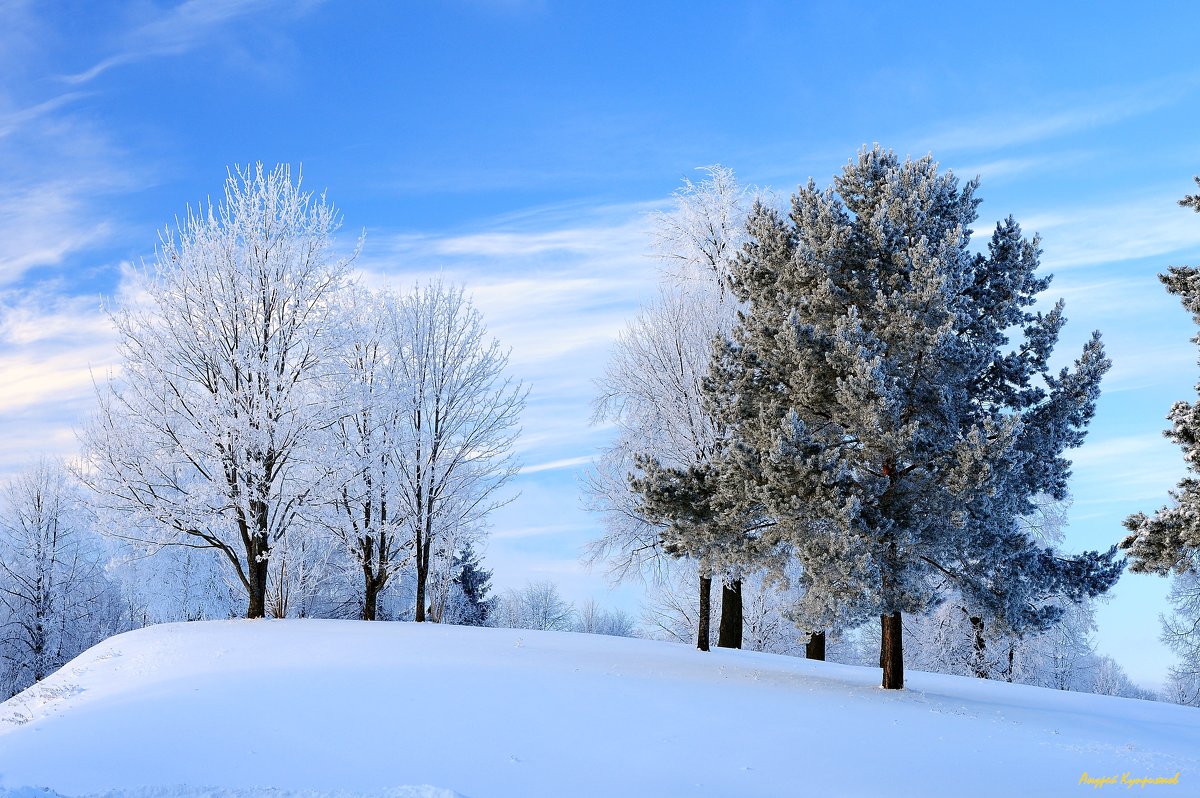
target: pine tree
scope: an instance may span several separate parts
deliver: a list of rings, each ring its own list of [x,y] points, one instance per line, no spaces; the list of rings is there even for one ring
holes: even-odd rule
[[[1131,571],[1165,575],[1173,571],[1180,573],[1197,568],[1200,557],[1200,479],[1196,475],[1200,473],[1200,404],[1181,401],[1174,404],[1167,417],[1172,426],[1163,434],[1181,447],[1190,475],[1183,478],[1170,494],[1173,503],[1148,516],[1139,512],[1128,517],[1124,525],[1131,533],[1119,545],[1131,555]],[[1159,276],[1168,291],[1179,297],[1185,309],[1191,312],[1196,323],[1200,326],[1200,267],[1176,266]],[[1186,196],[1178,204],[1200,212],[1200,194]],[[1191,340],[1200,345],[1200,333]],[[1195,177],[1196,184],[1200,186],[1200,177]]]
[[[498,600],[494,597],[487,597],[490,591],[492,571],[483,568],[479,555],[474,550],[472,543],[468,541],[454,559],[452,570],[458,573],[452,581],[462,590],[463,605],[458,614],[458,623],[463,625],[486,626]]]
[[[1048,623],[1055,613],[1033,599],[1048,584],[1087,593],[1108,588],[1119,573],[1114,551],[1062,559],[1037,544],[1020,525],[1038,493],[1064,499],[1070,471],[1062,452],[1081,443],[1109,363],[1096,332],[1073,367],[1054,375],[1047,364],[1064,320],[1061,303],[1045,314],[1028,309],[1050,281],[1035,274],[1039,250],[1011,217],[997,225],[985,255],[968,248],[977,206],[975,180],[961,186],[952,174],[939,175],[932,158],[904,162],[877,147],[863,150],[824,191],[811,181],[793,196],[790,218],[760,204],[751,214],[748,243],[734,267],[730,286],[745,308],[730,338],[717,348],[705,394],[729,434],[722,456],[704,469],[674,470],[645,461],[643,482],[653,500],[675,509],[679,535],[689,537],[706,525],[733,536],[742,552],[783,551],[801,561],[804,592],[796,613],[815,629],[874,614],[881,620],[883,687],[903,687],[902,613],[928,611],[946,585],[1014,625]],[[1010,349],[1008,334],[1019,329],[1021,341]]]

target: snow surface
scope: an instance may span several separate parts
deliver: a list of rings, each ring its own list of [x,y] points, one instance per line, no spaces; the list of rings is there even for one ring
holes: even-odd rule
[[[908,689],[896,692],[878,689],[879,670],[740,651],[699,652],[679,644],[578,634],[395,623],[308,620],[203,622],[152,627],[112,638],[86,652],[40,684],[0,705],[0,787],[24,798],[101,794],[126,798],[306,798],[367,795],[391,798],[622,796],[784,796],[1066,795],[1093,790],[1124,791],[1124,784],[1091,786],[1082,777],[1179,777],[1178,786],[1149,786],[1160,795],[1200,795],[1200,709],[916,672],[908,673]]]

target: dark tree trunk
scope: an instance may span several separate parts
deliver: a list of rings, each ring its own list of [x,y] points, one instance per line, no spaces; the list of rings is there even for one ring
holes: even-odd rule
[[[248,608],[246,617],[253,619],[266,617],[266,605],[268,562],[265,556],[251,561],[248,565],[248,589],[249,597]]]
[[[881,638],[879,658],[879,667],[884,669],[885,663],[885,652],[888,623],[888,616],[880,616],[881,626]]]
[[[377,545],[373,536],[365,536],[359,541],[362,548],[361,562],[364,578],[364,598],[362,619],[372,621],[377,619],[378,597],[384,587],[389,576],[387,550],[388,541],[386,535],[381,534]]]
[[[739,649],[742,647],[743,627],[743,613],[741,587],[741,579],[736,579],[722,585],[722,601],[718,645],[720,647]]]
[[[34,664],[34,672],[33,677],[35,682],[40,682],[46,675],[45,658],[46,631],[39,611],[33,632],[33,644],[31,653]]]
[[[826,633],[823,631],[813,631],[810,635],[805,647],[805,657],[809,659],[824,661],[826,658]]]
[[[883,689],[902,689],[904,685],[903,654],[902,641],[902,620],[900,611],[896,611],[889,615],[881,616],[882,632],[881,655],[883,674],[882,685]]]
[[[986,659],[986,641],[984,635],[984,623],[981,617],[973,616],[969,618],[973,634],[973,654],[972,669],[975,676],[979,678],[989,678],[989,674]]]
[[[711,600],[711,585],[712,581],[710,576],[701,575],[699,581],[699,602],[697,646],[700,651],[710,651]]]
[[[371,573],[369,568],[366,569],[364,587],[365,587],[362,619],[368,621],[372,621],[376,620],[377,614],[377,607],[378,587],[376,581]]]
[[[417,581],[416,588],[415,612],[414,621],[423,623],[426,619],[426,609],[425,602],[426,582],[427,570],[418,566],[416,577]]]
[[[268,536],[268,508],[266,502],[251,500],[250,505],[250,520],[249,524],[239,510],[239,524],[247,554],[247,578],[248,602],[247,619],[265,618],[266,614],[267,586],[269,566],[270,542]]]

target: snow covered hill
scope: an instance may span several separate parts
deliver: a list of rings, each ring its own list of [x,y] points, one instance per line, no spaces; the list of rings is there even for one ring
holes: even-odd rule
[[[395,798],[625,796],[982,796],[1091,794],[1098,786],[1085,780],[1129,779],[1179,776],[1177,785],[1148,788],[1161,795],[1200,795],[1200,710],[1176,706],[912,672],[904,692],[881,691],[878,670],[737,651],[698,652],[677,644],[577,634],[410,624],[327,621],[226,621],[157,626],[118,636],[89,650],[46,681],[0,705],[0,786],[23,796],[67,795],[288,797],[363,794]]]

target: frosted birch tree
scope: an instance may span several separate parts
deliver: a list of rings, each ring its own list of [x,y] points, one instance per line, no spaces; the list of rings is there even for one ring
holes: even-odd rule
[[[1179,656],[1179,661],[1171,669],[1167,685],[1174,701],[1200,707],[1200,569],[1193,563],[1192,567],[1174,577],[1168,599],[1171,606],[1171,612],[1162,617],[1163,629],[1162,640]]]
[[[380,593],[402,568],[410,546],[400,482],[401,459],[412,454],[406,404],[411,401],[410,386],[400,359],[403,355],[401,312],[403,300],[391,291],[347,290],[339,300],[345,330],[328,394],[328,401],[337,402],[343,411],[328,430],[331,502],[322,521],[359,575],[362,588],[359,616],[365,620],[376,620]]]
[[[5,698],[44,678],[88,647],[119,631],[120,607],[119,592],[105,575],[103,546],[90,525],[76,485],[61,463],[43,459],[7,483],[0,495],[0,683]]]
[[[640,497],[630,489],[628,475],[636,470],[636,457],[649,456],[678,469],[706,464],[716,451],[720,428],[703,404],[702,384],[708,372],[714,338],[730,332],[737,306],[725,286],[731,263],[743,239],[745,216],[752,194],[739,186],[731,170],[716,165],[705,169],[707,179],[698,183],[689,179],[675,192],[672,212],[656,214],[653,245],[662,265],[659,294],[619,336],[599,387],[594,419],[614,422],[618,430],[615,442],[603,451],[586,480],[588,507],[601,513],[606,534],[588,547],[591,561],[608,560],[612,573],[619,578],[648,569],[663,577],[664,555],[686,555],[696,558],[700,566],[697,647],[709,649],[711,583],[713,574],[732,571],[735,575],[723,593],[723,617],[726,644],[736,637],[733,602],[741,593],[735,588],[741,564],[726,541],[714,533],[704,544],[682,546],[663,537],[670,527],[646,515]]]
[[[556,585],[548,580],[529,584],[521,590],[509,589],[499,599],[493,618],[495,627],[551,631],[572,631],[577,625],[577,616],[574,605],[562,597]]]
[[[398,379],[408,388],[399,406],[399,432],[404,442],[404,455],[395,464],[398,502],[392,512],[403,521],[414,561],[416,574],[415,621],[427,620],[428,582],[436,558],[452,559],[463,532],[481,526],[490,512],[510,500],[500,495],[500,490],[518,471],[514,448],[527,389],[505,374],[509,356],[495,339],[489,339],[480,313],[460,289],[436,280],[405,295],[396,313],[393,334]]]
[[[191,211],[175,232],[164,231],[152,266],[143,269],[135,296],[110,314],[117,331],[121,368],[97,386],[98,410],[82,433],[86,462],[83,473],[104,506],[124,519],[115,527],[151,546],[178,545],[207,549],[222,558],[247,593],[247,618],[264,617],[272,547],[286,535],[302,533],[298,523],[306,504],[320,499],[320,433],[336,420],[337,408],[318,400],[318,385],[338,349],[333,298],[345,283],[349,261],[331,255],[331,240],[340,218],[324,197],[305,192],[284,165],[268,171],[259,166],[229,174],[221,204]]]

